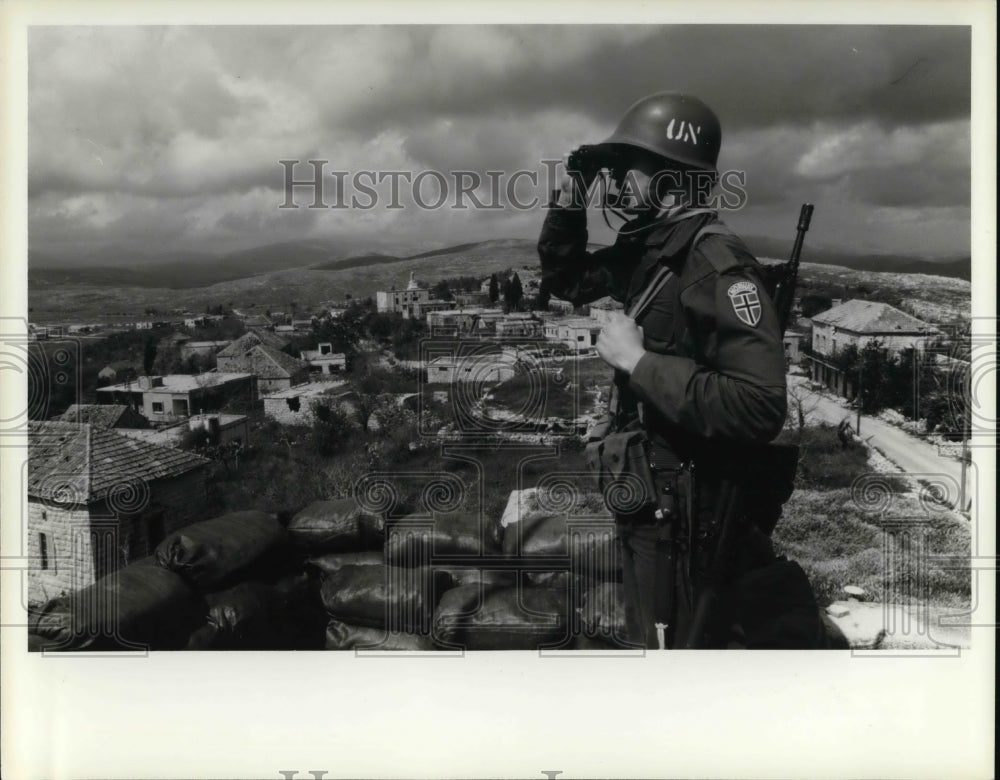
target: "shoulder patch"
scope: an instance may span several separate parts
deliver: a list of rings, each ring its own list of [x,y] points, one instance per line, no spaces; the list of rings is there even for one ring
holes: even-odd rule
[[[756,327],[761,318],[762,307],[757,285],[749,281],[743,280],[734,283],[729,286],[727,293],[734,311],[739,320],[751,327]]]

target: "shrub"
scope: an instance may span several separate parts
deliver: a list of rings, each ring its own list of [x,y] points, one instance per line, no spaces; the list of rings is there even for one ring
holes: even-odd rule
[[[796,479],[796,488],[829,489],[848,488],[861,476],[869,472],[867,448],[855,442],[844,449],[837,436],[835,427],[828,425],[804,427],[801,432],[799,464]],[[887,474],[886,481],[896,489],[905,490],[905,483]]]

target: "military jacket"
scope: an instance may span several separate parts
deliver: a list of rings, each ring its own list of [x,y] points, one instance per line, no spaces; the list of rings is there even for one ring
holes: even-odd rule
[[[628,307],[645,289],[662,264],[674,272],[636,322],[643,328],[645,354],[631,374],[615,376],[624,401],[643,407],[644,425],[654,443],[669,448],[682,458],[701,442],[765,443],[777,436],[786,417],[786,370],[782,336],[772,301],[762,283],[758,262],[736,236],[711,233],[690,246],[701,227],[719,221],[715,212],[673,215],[636,230],[632,222],[623,227],[614,245],[591,252],[587,248],[586,212],[581,209],[554,207],[548,213],[538,242],[543,290],[579,306],[608,295]]]

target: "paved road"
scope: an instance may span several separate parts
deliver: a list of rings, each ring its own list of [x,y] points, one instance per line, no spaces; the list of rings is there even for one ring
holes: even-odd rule
[[[873,445],[904,471],[917,477],[921,475],[944,475],[952,480],[957,490],[961,476],[961,465],[958,459],[939,453],[936,447],[915,436],[875,418],[861,415],[861,439]],[[788,376],[789,385],[798,387],[805,394],[804,403],[808,416],[835,425],[849,415],[853,431],[856,421],[856,411],[849,408],[845,400],[835,398],[826,392],[818,393],[810,390],[806,377]]]

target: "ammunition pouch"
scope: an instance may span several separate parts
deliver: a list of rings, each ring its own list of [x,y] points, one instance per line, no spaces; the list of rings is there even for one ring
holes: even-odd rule
[[[643,430],[631,430],[608,434],[587,444],[585,450],[588,467],[597,476],[598,484],[606,505],[616,516],[630,516],[658,506],[658,488],[650,463],[650,441]]]

